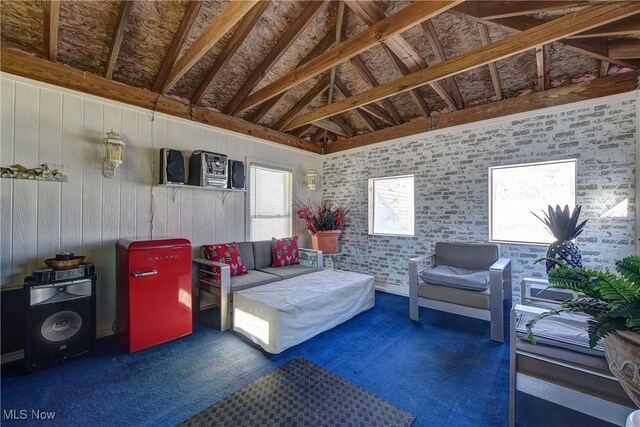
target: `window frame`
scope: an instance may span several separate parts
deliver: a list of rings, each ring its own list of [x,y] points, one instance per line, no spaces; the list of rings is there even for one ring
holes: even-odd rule
[[[492,166],[488,167],[488,241],[492,243],[498,243],[522,245],[543,246],[547,247],[550,243],[542,242],[535,242],[512,240],[501,240],[493,238],[493,170],[526,167],[547,165],[551,164],[572,163],[574,166],[574,190],[573,205],[577,207],[578,179],[578,167],[576,158],[568,158],[570,159],[565,159],[549,161],[533,162],[506,165]]]
[[[294,227],[295,227],[294,220],[293,202],[294,196],[294,178],[293,167],[289,165],[275,162],[267,161],[262,159],[246,157],[246,162],[248,166],[246,180],[247,182],[246,189],[247,187],[245,203],[245,229],[246,241],[252,242],[255,241],[252,235],[252,223],[251,200],[252,195],[251,170],[252,167],[259,167],[276,171],[285,172],[289,174],[288,187],[290,212],[289,219],[290,228],[287,236],[281,236],[284,237],[289,237],[293,235]]]
[[[406,174],[403,175],[372,177],[368,178],[368,235],[373,236],[409,237],[415,237],[416,228],[415,219],[415,182],[416,174]],[[411,234],[380,233],[374,231],[375,215],[375,181],[382,180],[399,179],[402,178],[413,178],[413,229]]]

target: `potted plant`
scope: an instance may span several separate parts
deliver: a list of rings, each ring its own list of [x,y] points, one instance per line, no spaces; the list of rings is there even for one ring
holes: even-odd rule
[[[634,403],[640,407],[640,255],[631,255],[615,263],[618,275],[608,272],[568,266],[561,261],[556,261],[560,267],[551,269],[548,274],[549,283],[556,287],[574,291],[574,297],[563,302],[559,308],[538,316],[527,324],[529,339],[535,344],[534,334],[532,329],[536,322],[546,317],[563,313],[582,313],[592,317],[588,322],[589,346],[594,347],[600,340],[604,340],[605,355],[611,370]]]
[[[294,206],[297,218],[304,221],[304,228],[312,235],[312,244],[313,248],[327,254],[337,253],[337,241],[340,234],[345,225],[346,217],[351,209],[347,207],[334,207],[332,202],[327,200],[323,200],[319,202],[309,201],[304,204],[297,199]]]
[[[547,273],[556,266],[557,260],[561,260],[572,267],[582,267],[582,259],[580,251],[578,247],[572,240],[578,237],[582,232],[587,222],[587,219],[578,225],[578,220],[581,210],[580,204],[574,208],[573,212],[569,212],[569,206],[566,204],[563,210],[558,204],[554,209],[550,204],[548,207],[548,213],[543,211],[544,218],[533,213],[533,215],[545,224],[548,230],[556,239],[549,247],[547,253],[546,265]]]

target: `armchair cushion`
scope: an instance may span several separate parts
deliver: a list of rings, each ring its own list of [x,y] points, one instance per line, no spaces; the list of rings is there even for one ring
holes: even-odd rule
[[[499,246],[495,244],[477,244],[455,243],[437,242],[435,248],[435,265],[445,265],[472,270],[488,270],[491,266],[499,257]]]
[[[490,275],[488,271],[469,270],[462,268],[445,265],[438,265],[434,267],[422,270],[418,273],[419,277],[427,283],[434,285],[450,287],[458,289],[474,291],[484,291],[489,287],[490,281]]]

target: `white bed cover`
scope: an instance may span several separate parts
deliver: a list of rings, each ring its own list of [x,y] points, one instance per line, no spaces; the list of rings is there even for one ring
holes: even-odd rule
[[[361,312],[371,308],[375,305],[374,286],[374,277],[358,273],[328,269],[240,291],[234,293],[234,330],[246,336],[268,352],[276,354],[307,340],[346,321]]]

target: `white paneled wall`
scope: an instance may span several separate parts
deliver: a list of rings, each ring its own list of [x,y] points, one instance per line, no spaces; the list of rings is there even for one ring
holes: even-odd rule
[[[59,251],[68,250],[84,255],[95,264],[98,277],[98,330],[103,332],[109,329],[115,319],[115,241],[121,237],[180,236],[192,241],[195,253],[201,244],[245,239],[245,193],[230,192],[223,204],[221,192],[154,187],[159,175],[159,148],[166,147],[189,151],[197,149],[225,153],[231,158],[243,161],[248,157],[291,165],[294,172],[294,195],[301,198],[320,197],[321,192],[307,193],[302,190],[304,175],[311,168],[321,171],[322,163],[320,156],[164,115],[6,74],[2,74],[0,85],[1,104],[0,165],[5,166],[17,163],[32,167],[45,162],[63,164],[69,180],[65,183],[4,179],[0,179],[0,275],[2,287],[20,287],[25,276]],[[113,180],[102,176],[103,147],[101,140],[111,128],[119,133],[126,144],[123,163]],[[308,238],[299,231],[305,242]]]

